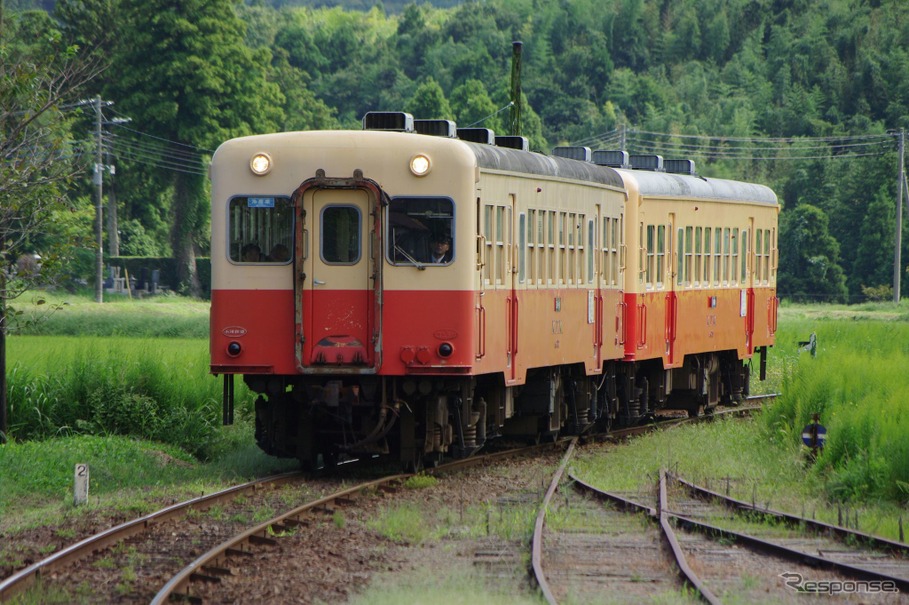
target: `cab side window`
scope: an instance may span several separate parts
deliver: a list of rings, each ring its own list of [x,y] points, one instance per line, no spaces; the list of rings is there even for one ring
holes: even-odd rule
[[[289,197],[267,197],[238,196],[229,201],[228,251],[229,259],[235,263],[287,264],[292,260],[294,219],[293,206]]]
[[[454,203],[450,198],[440,197],[398,197],[390,200],[387,210],[387,256],[391,263],[397,265],[448,265],[454,260],[456,253],[454,246]]]

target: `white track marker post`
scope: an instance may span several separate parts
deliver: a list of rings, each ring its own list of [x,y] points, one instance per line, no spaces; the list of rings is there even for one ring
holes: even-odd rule
[[[75,464],[74,485],[74,506],[79,506],[87,503],[89,488],[89,468],[87,464]]]

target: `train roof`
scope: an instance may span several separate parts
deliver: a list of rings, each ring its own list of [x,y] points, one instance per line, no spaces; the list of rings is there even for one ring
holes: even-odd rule
[[[543,176],[551,176],[598,183],[622,189],[626,189],[626,180],[633,180],[640,194],[647,196],[694,199],[711,199],[773,205],[778,205],[777,195],[768,187],[754,183],[682,174],[629,169],[618,169],[589,162],[496,146],[465,142],[474,151],[479,167],[518,172]]]
[[[633,179],[641,195],[650,196],[724,200],[773,205],[778,205],[777,195],[768,187],[760,184],[724,179],[717,179],[690,175],[640,170],[618,169],[617,171],[625,178]]]
[[[476,155],[478,165],[482,168],[518,172],[529,174],[571,179],[597,183],[618,188],[624,188],[624,181],[617,171],[611,168],[590,163],[532,152],[478,143],[464,142]]]

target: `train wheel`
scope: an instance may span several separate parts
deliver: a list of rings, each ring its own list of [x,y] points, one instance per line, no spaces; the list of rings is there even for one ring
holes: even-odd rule
[[[407,473],[414,473],[414,474],[422,472],[424,469],[424,459],[421,453],[415,453],[412,460],[406,461],[404,464],[404,472]]]
[[[442,461],[443,453],[435,452],[430,454],[425,455],[423,459],[423,465],[424,469],[435,468],[439,466]]]

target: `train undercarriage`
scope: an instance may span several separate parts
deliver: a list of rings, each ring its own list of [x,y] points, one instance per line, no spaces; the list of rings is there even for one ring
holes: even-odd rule
[[[528,440],[554,439],[561,434],[580,434],[594,427],[628,426],[651,419],[663,410],[682,410],[691,415],[710,412],[718,405],[734,405],[748,395],[752,364],[738,360],[734,350],[687,356],[683,367],[666,370],[660,360],[630,363],[608,361],[600,375],[586,376],[582,366],[564,366],[531,370],[522,386],[506,387],[502,376],[448,377],[316,376],[245,376],[246,384],[258,395],[255,406],[256,443],[268,454],[299,459],[305,469],[331,464],[344,457],[372,455],[392,456],[414,471],[447,458],[468,457],[495,438]],[[764,376],[766,349],[761,348],[761,380]]]

